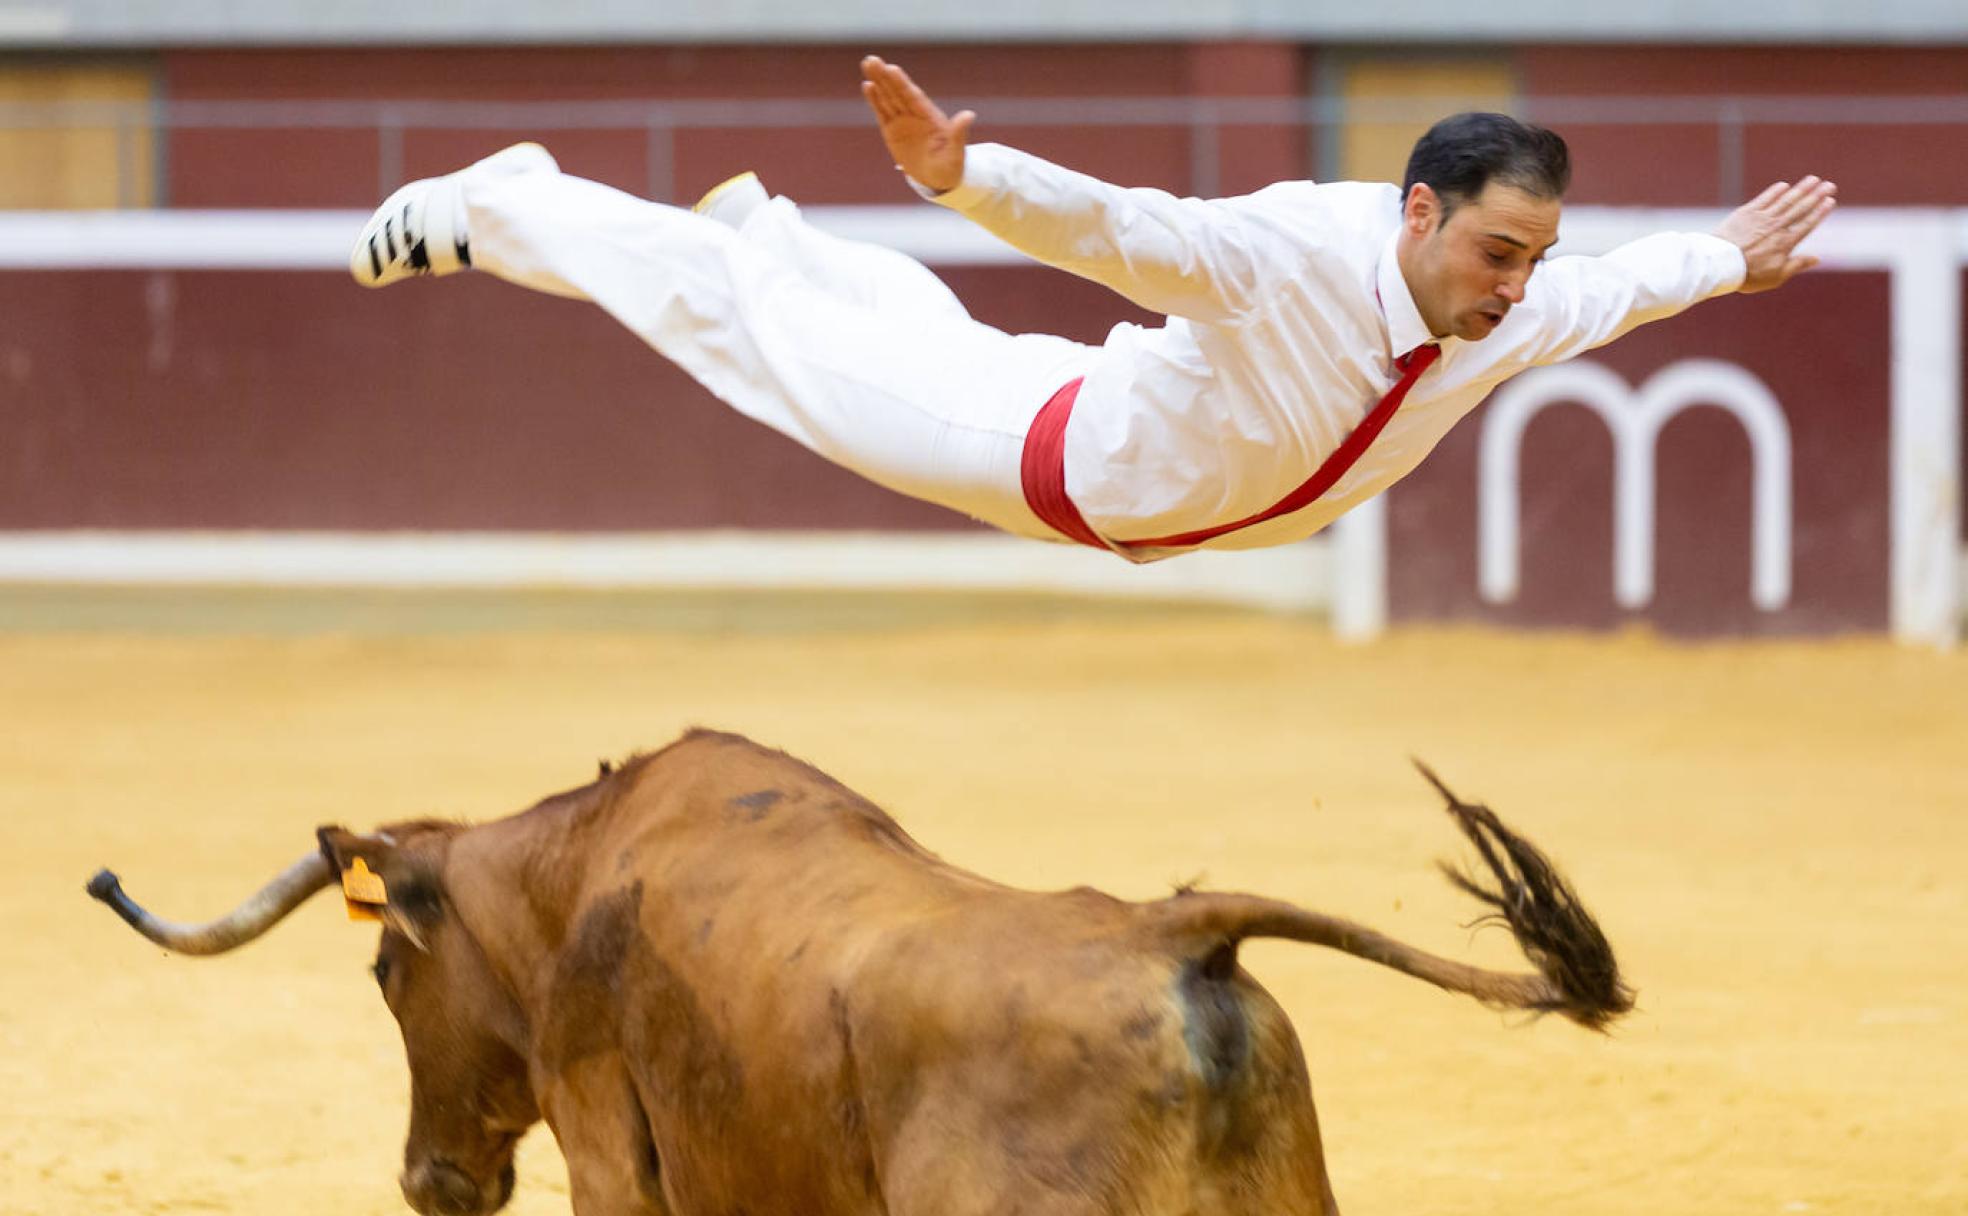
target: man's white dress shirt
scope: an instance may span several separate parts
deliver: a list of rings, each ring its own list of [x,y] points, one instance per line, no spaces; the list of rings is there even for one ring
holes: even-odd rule
[[[1431,338],[1396,262],[1402,195],[1394,184],[1285,182],[1236,199],[1204,200],[1111,185],[1001,145],[969,147],[962,184],[933,197],[1039,261],[1100,283],[1168,319],[1160,328],[1121,323],[1110,331],[1085,379],[1065,434],[1065,488],[1093,529],[1113,540],[1182,534],[1261,513],[1307,479],[1398,379],[1393,358],[1435,339],[1443,350],[1369,449],[1325,496],[1307,508],[1210,540],[1202,548],[1252,548],[1306,538],[1405,475],[1500,382],[1531,367],[1563,360],[1740,285],[1745,265],[1737,246],[1713,235],[1684,233],[1653,234],[1598,257],[1554,256],[1530,275],[1524,300],[1481,342]]]

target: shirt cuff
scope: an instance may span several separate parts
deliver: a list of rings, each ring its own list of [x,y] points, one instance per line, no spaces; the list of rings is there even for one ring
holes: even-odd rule
[[[966,148],[963,180],[958,185],[946,191],[938,192],[912,178],[905,178],[912,189],[925,200],[961,212],[983,201],[996,191],[1001,158],[999,145],[980,144]]]
[[[1690,233],[1708,266],[1711,280],[1715,285],[1708,293],[1710,297],[1732,293],[1740,288],[1746,277],[1746,261],[1741,249],[1732,242],[1712,234]]]

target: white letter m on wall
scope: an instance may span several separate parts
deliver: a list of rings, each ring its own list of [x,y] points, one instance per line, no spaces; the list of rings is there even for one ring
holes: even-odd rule
[[[1605,421],[1614,443],[1614,586],[1617,603],[1626,610],[1646,607],[1654,593],[1656,450],[1659,432],[1671,417],[1692,405],[1716,405],[1733,415],[1744,427],[1750,443],[1753,482],[1751,596],[1756,608],[1773,612],[1788,603],[1791,586],[1791,442],[1786,417],[1772,392],[1747,370],[1728,362],[1700,359],[1677,362],[1657,372],[1636,390],[1603,365],[1580,360],[1529,372],[1495,395],[1481,434],[1478,462],[1479,592],[1485,601],[1504,604],[1517,598],[1520,574],[1519,471],[1523,435],[1533,417],[1550,404],[1582,403]]]

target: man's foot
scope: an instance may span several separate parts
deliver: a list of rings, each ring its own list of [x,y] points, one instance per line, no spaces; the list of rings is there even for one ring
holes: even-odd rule
[[[723,181],[706,193],[693,208],[694,212],[725,224],[735,230],[741,228],[747,217],[768,201],[769,197],[757,174],[750,170]]]
[[[390,195],[364,225],[351,254],[350,269],[358,284],[378,288],[410,277],[448,275],[471,265],[460,190],[462,181],[472,177],[501,177],[559,170],[553,158],[539,143],[518,143],[451,174],[411,182]]]

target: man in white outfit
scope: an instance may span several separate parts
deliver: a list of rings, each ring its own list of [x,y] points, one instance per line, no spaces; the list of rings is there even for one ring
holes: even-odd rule
[[[1570,166],[1558,136],[1495,114],[1446,118],[1417,143],[1404,184],[1286,182],[1231,200],[1179,199],[1159,190],[1115,187],[999,145],[966,146],[974,114],[947,116],[896,66],[868,56],[862,86],[892,157],[922,196],[959,212],[1037,260],[1099,282],[1169,319],[1159,328],[1118,324],[1098,347],[1040,334],[1009,335],[972,319],[940,279],[902,253],[822,234],[747,173],[714,190],[692,213],[562,174],[544,148],[522,143],[448,176],[410,183],[378,208],[352,252],[351,272],[369,286],[472,267],[533,289],[595,302],[733,407],[872,480],[1020,535],[1095,545],[1140,562],[1199,548],[1247,548],[1301,540],[1401,478],[1501,381],[1530,367],[1564,360],[1717,294],[1773,289],[1817,261],[1794,251],[1834,206],[1835,186],[1814,177],[1774,184],[1708,234],[1657,233],[1599,257],[1550,258]]]

